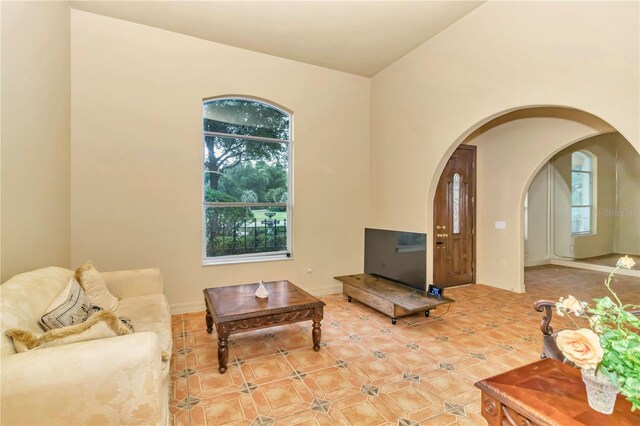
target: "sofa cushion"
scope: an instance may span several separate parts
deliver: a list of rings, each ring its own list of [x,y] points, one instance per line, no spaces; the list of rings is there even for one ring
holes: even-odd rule
[[[128,317],[135,328],[135,332],[153,331],[158,335],[162,351],[169,355],[171,354],[172,348],[171,319],[167,299],[163,294],[154,294],[150,295],[133,297],[120,300],[116,315]]]
[[[51,303],[41,318],[40,323],[44,330],[49,330],[64,327],[81,323],[87,320],[88,317],[95,312],[92,308],[88,298],[75,279],[71,278],[68,284]]]
[[[117,309],[119,300],[109,292],[104,279],[91,263],[87,262],[75,270],[75,277],[85,292],[92,304],[99,306],[105,310],[114,311]]]
[[[0,285],[0,335],[1,340],[0,347],[2,356],[16,353],[11,339],[4,334],[8,329],[17,328],[35,333],[42,333],[42,329],[39,323],[40,318],[52,301],[65,287],[73,275],[73,271],[57,267],[48,267],[17,275]]]

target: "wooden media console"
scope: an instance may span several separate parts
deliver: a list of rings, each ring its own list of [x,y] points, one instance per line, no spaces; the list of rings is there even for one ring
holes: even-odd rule
[[[421,292],[404,287],[391,281],[367,274],[359,274],[333,277],[343,283],[343,292],[350,302],[354,299],[391,317],[392,324],[396,324],[396,319],[422,311],[428,317],[430,311],[438,306],[454,302],[454,300],[445,297],[438,299]]]

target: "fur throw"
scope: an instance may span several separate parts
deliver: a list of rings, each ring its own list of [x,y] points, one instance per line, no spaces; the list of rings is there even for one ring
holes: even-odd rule
[[[75,270],[74,277],[76,281],[80,284],[81,288],[85,291],[87,291],[83,282],[83,273],[90,270],[94,266],[88,261],[82,265]]]
[[[22,352],[42,347],[54,346],[82,341],[122,335],[131,334],[132,332],[128,325],[120,320],[117,315],[109,311],[101,311],[88,318],[85,322],[75,325],[50,330],[39,336],[28,331],[16,329],[10,329],[5,332],[7,336],[12,338],[17,352]]]

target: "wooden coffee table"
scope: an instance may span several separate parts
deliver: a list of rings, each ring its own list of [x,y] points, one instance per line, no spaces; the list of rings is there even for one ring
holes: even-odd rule
[[[218,339],[218,350],[219,372],[223,373],[227,370],[228,354],[228,339],[231,334],[274,326],[309,320],[313,321],[312,337],[314,350],[318,351],[320,347],[321,333],[321,323],[325,303],[288,281],[277,281],[263,283],[270,296],[266,299],[255,298],[255,293],[258,283],[244,285],[209,288],[203,290],[207,310],[206,315],[207,332],[211,333],[215,322]]]

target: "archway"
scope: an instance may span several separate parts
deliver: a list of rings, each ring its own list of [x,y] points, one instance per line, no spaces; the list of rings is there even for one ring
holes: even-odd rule
[[[428,212],[433,205],[435,187],[446,162],[457,146],[464,143],[478,145],[478,221],[477,236],[478,264],[477,282],[519,292],[524,292],[523,201],[528,187],[538,170],[556,153],[571,144],[586,137],[614,131],[613,127],[603,120],[585,111],[561,106],[528,106],[503,111],[477,123],[466,131],[449,149],[446,156],[441,160],[432,178],[427,199],[430,203]],[[506,229],[496,230],[494,225],[495,221],[506,222]],[[432,216],[427,216],[427,229],[433,229]],[[483,172],[490,169],[492,173],[481,176]],[[484,204],[489,196],[492,204]],[[430,257],[430,270],[434,263]]]
[[[525,268],[551,264],[610,273],[621,255],[636,256],[636,262],[640,263],[640,218],[637,213],[640,206],[640,156],[627,140],[617,131],[581,139],[556,153],[537,173],[526,190],[527,207],[524,213]],[[640,276],[640,271],[624,271],[619,274]]]

